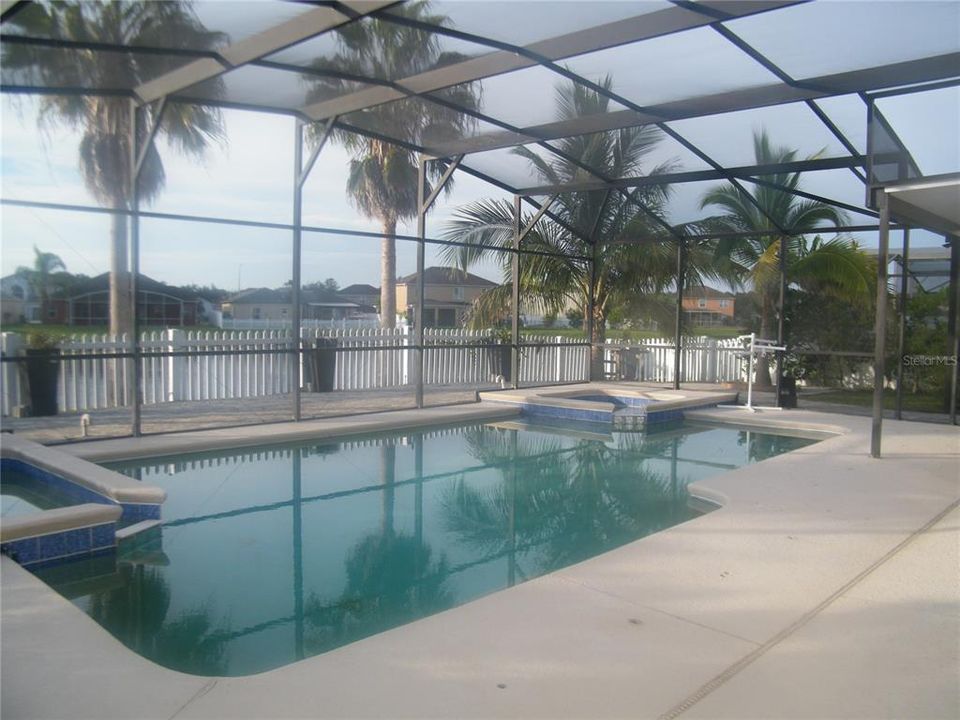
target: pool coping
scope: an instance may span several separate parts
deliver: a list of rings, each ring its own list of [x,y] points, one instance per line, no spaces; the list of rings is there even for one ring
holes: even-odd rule
[[[738,391],[727,391],[656,388],[637,382],[605,382],[599,383],[479,392],[478,397],[484,401],[513,405],[530,414],[587,422],[610,423],[615,421],[616,409],[610,403],[586,398],[601,395],[610,397],[642,399],[651,401],[643,406],[642,420],[652,423],[680,419],[686,411],[736,402],[738,398]],[[658,416],[655,421],[652,416]]]
[[[690,485],[694,494],[722,504],[717,511],[545,576],[338,649],[257,675],[233,678],[197,678],[162,668],[127,650],[78,609],[6,558],[2,560],[5,651],[19,661],[3,663],[3,712],[23,717],[52,715],[137,717],[550,716],[677,717],[692,708],[764,650],[781,642],[841,592],[959,502],[960,427],[888,421],[885,425],[885,459],[868,457],[870,419],[797,410],[759,413],[717,409],[690,413],[698,421],[788,427],[831,435],[821,442]],[[938,677],[953,670],[934,657],[921,669]],[[354,434],[383,430],[360,422]],[[445,412],[442,422],[456,422],[457,413]]]
[[[162,504],[166,497],[166,492],[161,488],[145,484],[102,467],[66,450],[65,445],[54,449],[12,434],[3,437],[0,446],[0,458],[20,462],[64,479],[118,504]]]

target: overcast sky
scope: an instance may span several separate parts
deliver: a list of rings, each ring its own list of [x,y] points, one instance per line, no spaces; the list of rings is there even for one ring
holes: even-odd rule
[[[167,179],[166,188],[149,209],[154,211],[286,223],[292,220],[293,119],[275,115],[238,111],[223,111],[229,140],[221,147],[212,147],[200,162],[177,154],[160,142]],[[226,288],[281,285],[291,277],[290,232],[146,219],[142,222],[142,272],[171,284],[213,284]],[[95,204],[80,180],[77,157],[78,133],[58,126],[37,130],[37,105],[31,98],[3,96],[0,117],[0,165],[3,197],[75,204]],[[32,263],[33,246],[60,255],[70,271],[94,275],[108,270],[109,218],[99,215],[2,206],[2,274]],[[673,123],[675,128],[722,164],[739,165],[751,163],[751,133],[765,127],[776,143],[788,145],[804,156],[823,150],[827,156],[842,154],[841,146],[803,105],[790,105]],[[882,108],[928,174],[960,170],[960,88],[884,100]],[[324,150],[304,191],[304,222],[308,225],[377,231],[377,222],[364,217],[350,204],[345,188],[348,156],[343,148],[331,143]],[[303,282],[333,278],[343,286],[354,283],[380,284],[378,240],[306,234],[303,245]],[[503,78],[484,81],[484,111],[501,117],[519,107],[549,106],[551,89],[538,68],[506,84]],[[428,219],[428,235],[437,236],[456,207],[475,199],[508,196],[490,185],[458,172],[451,196],[440,200]],[[806,174],[802,188],[854,204],[862,203],[863,188],[848,170]],[[865,113],[858,97],[827,99],[823,106],[858,146],[865,142]],[[710,182],[685,186],[670,205],[670,221],[677,223],[705,216],[698,201]],[[651,158],[651,164],[673,158],[685,169],[700,169],[703,163],[671,141],[664,141]],[[415,271],[415,244],[398,242],[398,275]],[[507,175],[506,154],[467,158],[465,162]],[[645,85],[621,72],[623,92],[670,92],[669,84]],[[574,68],[592,78],[607,67],[601,61],[574,58]],[[721,62],[701,44],[690,48],[689,58],[708,67]],[[942,238],[918,231],[912,239],[917,246],[942,244]],[[499,281],[501,272],[492,261],[475,268],[477,273]],[[857,236],[861,244],[876,246],[875,232]],[[439,264],[434,249],[428,249],[427,264]],[[415,224],[399,226],[398,232],[414,234]],[[865,216],[851,216],[853,223],[871,223]],[[511,172],[524,172],[514,159]],[[710,72],[730,71],[722,66]]]

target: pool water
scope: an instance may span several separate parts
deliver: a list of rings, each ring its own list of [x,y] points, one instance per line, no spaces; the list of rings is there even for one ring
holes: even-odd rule
[[[233,676],[263,671],[315,655],[574,563],[695,517],[685,486],[694,481],[807,445],[811,440],[693,424],[653,433],[601,433],[510,423],[450,428],[331,444],[287,446],[118,464],[110,467],[168,490],[163,527],[121,548],[115,558],[100,558],[42,570],[38,574],[134,651],[169,668],[202,675]]]
[[[44,485],[44,483],[21,471],[5,468],[0,481],[0,518],[8,520],[34,514],[43,510],[69,506],[78,504],[83,501],[72,498]]]

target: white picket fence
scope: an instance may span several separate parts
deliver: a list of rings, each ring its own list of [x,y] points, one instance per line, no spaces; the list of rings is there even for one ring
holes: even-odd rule
[[[166,354],[140,359],[144,404],[260,397],[291,392],[293,367],[302,386],[309,381],[302,355],[298,366],[291,365],[289,329],[233,331],[192,331],[174,329],[142,333],[141,352]],[[358,391],[405,387],[415,382],[414,332],[403,326],[393,330],[377,328],[304,328],[301,336],[304,347],[313,347],[316,338],[335,338],[338,344],[334,380],[334,391]],[[77,412],[125,406],[131,402],[132,359],[76,357],[85,354],[105,354],[130,350],[126,337],[75,336],[62,343],[58,398],[60,412]],[[458,329],[429,329],[425,331],[424,384],[479,387],[492,385],[497,380],[488,349],[475,346],[489,343],[489,332]],[[589,378],[589,347],[569,344],[569,338],[524,335],[520,364],[521,383],[579,382]],[[744,372],[737,341],[687,337],[684,344],[682,378],[685,382],[715,382],[743,379]],[[670,383],[673,379],[674,344],[662,338],[631,343],[631,349],[622,351],[620,341],[608,341],[607,360],[619,352],[634,353],[638,358],[636,377],[623,378]],[[26,403],[24,376],[15,363],[6,362],[0,374],[2,413],[6,416]],[[19,357],[24,346],[21,336],[4,332],[1,349],[4,357]]]
[[[746,380],[746,369],[742,358],[743,344],[735,339],[720,340],[704,337],[683,338],[681,364],[681,381],[711,383]],[[630,343],[630,350],[623,351],[637,354],[637,377],[627,379],[654,382],[674,382],[675,347],[672,340],[657,338]],[[608,361],[612,361],[614,350],[608,349],[605,354]],[[623,341],[608,340],[608,345],[621,346]]]

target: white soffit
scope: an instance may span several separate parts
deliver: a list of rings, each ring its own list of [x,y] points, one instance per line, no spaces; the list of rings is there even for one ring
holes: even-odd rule
[[[883,188],[889,199],[891,215],[901,222],[922,227],[934,231],[960,236],[960,174],[946,176],[939,176]]]

